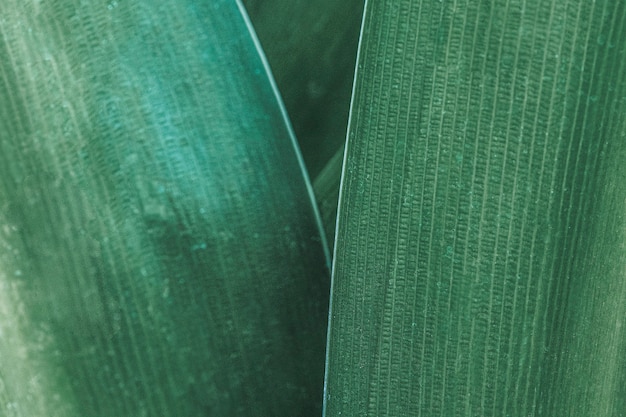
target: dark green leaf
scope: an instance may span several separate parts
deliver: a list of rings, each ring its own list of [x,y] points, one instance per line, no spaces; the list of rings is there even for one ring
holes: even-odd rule
[[[245,0],[246,4],[277,81],[278,87],[285,99],[287,109],[299,142],[308,171],[312,178],[316,198],[329,244],[334,241],[339,183],[353,76],[359,25],[362,18],[363,0]]]
[[[383,0],[367,2],[349,130],[335,251],[325,411],[327,416],[616,416],[625,411],[626,339],[624,329],[626,317],[626,217],[626,118],[626,9],[621,1],[538,1],[422,2],[407,0]]]
[[[344,142],[346,130],[359,30],[364,0],[244,0],[268,58],[295,130],[311,178],[314,180]]]

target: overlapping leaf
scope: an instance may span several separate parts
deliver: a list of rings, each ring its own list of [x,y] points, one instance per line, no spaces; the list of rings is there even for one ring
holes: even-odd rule
[[[8,416],[81,416],[320,415],[327,286],[327,262],[319,226],[286,120],[238,3],[230,1],[117,2],[3,2],[0,8],[0,297],[0,414]]]
[[[308,171],[311,177],[327,237],[331,244],[334,237],[341,166],[355,62],[359,29],[362,17],[363,0],[247,0],[245,1],[282,95],[299,142]]]

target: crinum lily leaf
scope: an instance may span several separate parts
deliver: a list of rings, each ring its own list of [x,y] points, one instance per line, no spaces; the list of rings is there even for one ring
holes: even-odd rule
[[[321,409],[328,259],[310,188],[285,114],[240,3],[232,1],[117,1],[108,2],[4,1],[0,7],[0,247],[0,414],[10,416],[270,416],[317,415]]]
[[[626,217],[626,42],[626,7],[615,1],[565,1],[423,2],[407,0],[366,2],[340,198],[333,275],[325,402],[325,416],[616,416],[625,411],[626,339],[623,326],[626,315]]]

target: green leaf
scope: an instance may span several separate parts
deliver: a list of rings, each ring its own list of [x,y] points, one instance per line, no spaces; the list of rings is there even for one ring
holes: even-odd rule
[[[0,338],[0,414],[8,416],[271,416],[318,415],[321,407],[327,286],[327,256],[309,186],[284,112],[239,3],[225,0],[206,1],[21,2],[9,0],[0,5]]]
[[[363,0],[246,0],[245,3],[274,73],[301,148],[306,166],[313,182],[314,190],[328,242],[333,243],[336,223],[337,204],[344,143],[345,139],[351,90],[353,81],[359,26],[361,22],[363,5]]]
[[[626,67],[626,9],[621,1],[553,1],[429,2],[380,0],[366,3],[341,191],[333,273],[325,400],[325,416],[496,416],[559,415],[614,416],[626,410],[626,350],[625,211],[626,195]]]
[[[244,0],[271,66],[297,136],[310,177],[314,180],[345,141],[346,130],[358,39],[364,0]]]
[[[335,234],[339,193],[343,158],[345,151],[342,146],[329,161],[313,182],[314,191],[319,208],[322,221],[327,237],[332,242],[329,242],[332,250]]]

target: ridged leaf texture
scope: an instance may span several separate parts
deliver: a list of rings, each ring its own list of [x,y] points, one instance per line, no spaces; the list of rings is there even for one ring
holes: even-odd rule
[[[343,174],[333,274],[325,404],[325,416],[619,416],[626,410],[626,339],[623,328],[626,315],[626,217],[626,7],[622,1],[438,1],[380,0],[366,2]]]
[[[100,2],[7,0],[0,4],[0,415],[12,417],[121,416],[272,416],[317,415],[321,412],[328,263],[311,192],[288,122],[240,4],[233,1],[122,1]]]

